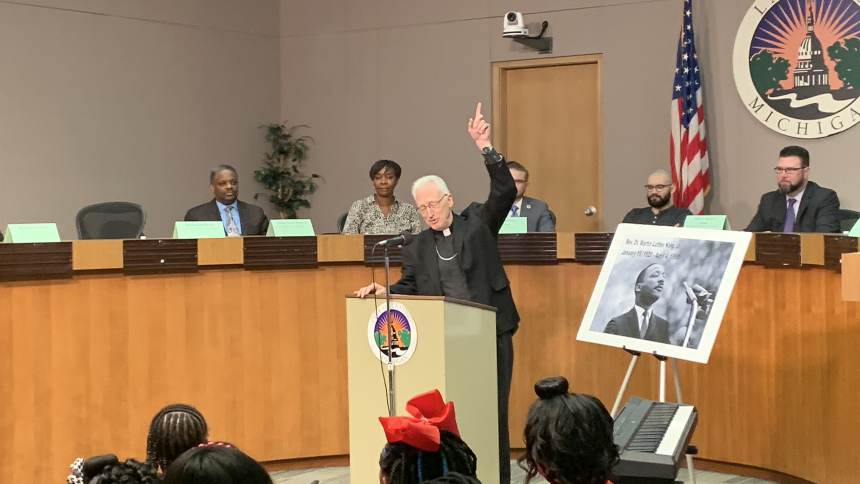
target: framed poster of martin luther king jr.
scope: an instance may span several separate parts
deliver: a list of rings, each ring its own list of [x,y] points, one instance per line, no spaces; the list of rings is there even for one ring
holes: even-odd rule
[[[707,362],[751,237],[751,233],[689,228],[620,224],[614,236],[576,338],[584,341],[703,363]]]

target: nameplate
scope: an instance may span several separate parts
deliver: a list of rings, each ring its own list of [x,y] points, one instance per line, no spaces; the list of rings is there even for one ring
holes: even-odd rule
[[[508,216],[505,220],[499,232],[501,234],[520,234],[527,233],[527,217],[514,217]]]
[[[211,238],[221,238],[226,236],[224,229],[223,223],[219,221],[177,221],[174,226],[173,239],[188,239]]]
[[[728,220],[726,215],[688,215],[685,219],[683,227],[690,228],[697,228],[721,230],[731,230]]]
[[[277,219],[273,220],[270,220],[268,230],[266,234],[268,236],[276,236],[280,237],[287,236],[313,236],[315,235],[311,220],[309,219]]]
[[[29,243],[52,242],[61,242],[56,223],[31,223],[29,224],[8,224],[4,236],[4,242],[11,243]]]
[[[853,237],[860,237],[860,220],[858,220],[852,227],[848,232],[847,235]]]

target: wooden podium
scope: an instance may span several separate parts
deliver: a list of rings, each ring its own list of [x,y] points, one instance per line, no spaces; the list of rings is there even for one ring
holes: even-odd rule
[[[405,404],[412,396],[437,388],[445,400],[454,402],[457,422],[462,438],[478,456],[478,477],[483,482],[499,482],[497,410],[496,330],[495,308],[452,298],[424,296],[392,296],[392,309],[403,308],[410,315],[416,329],[414,352],[409,360],[395,367],[395,415],[406,415]],[[378,418],[388,415],[386,390],[383,382],[387,380],[387,369],[371,347],[372,335],[368,333],[371,322],[375,321],[377,309],[372,298],[363,299],[347,296],[346,306],[347,324],[350,462],[350,483],[378,483],[379,457],[386,440]],[[376,300],[381,318],[385,308],[385,298]]]

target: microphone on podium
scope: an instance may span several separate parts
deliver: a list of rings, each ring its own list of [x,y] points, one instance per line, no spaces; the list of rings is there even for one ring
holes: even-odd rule
[[[383,240],[374,245],[381,246],[387,246],[398,245],[405,246],[410,245],[412,241],[414,236],[411,232],[407,231],[402,231],[398,236],[391,238]]]

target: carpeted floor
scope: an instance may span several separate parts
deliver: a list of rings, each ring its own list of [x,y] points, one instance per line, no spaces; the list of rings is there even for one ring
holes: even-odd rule
[[[275,484],[309,484],[316,480],[321,484],[350,484],[349,467],[330,467],[322,468],[273,472],[272,476]],[[696,484],[775,484],[770,481],[705,471],[696,471]],[[524,472],[516,466],[515,461],[511,461],[512,469],[512,483],[521,484],[524,479]],[[691,484],[686,469],[682,469],[677,479],[686,484]],[[536,479],[530,482],[537,484],[546,484],[544,479]],[[375,484],[373,483],[361,483],[365,484]]]

